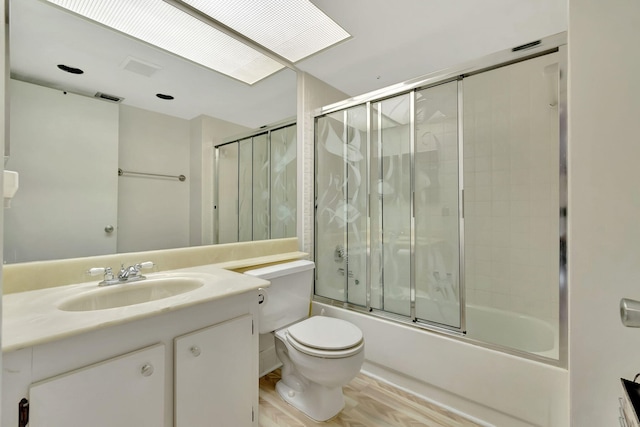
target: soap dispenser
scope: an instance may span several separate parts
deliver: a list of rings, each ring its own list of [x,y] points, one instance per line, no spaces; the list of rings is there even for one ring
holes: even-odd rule
[[[5,170],[3,177],[3,184],[4,206],[6,208],[10,208],[11,200],[17,192],[19,185],[19,179],[18,172],[14,171]]]

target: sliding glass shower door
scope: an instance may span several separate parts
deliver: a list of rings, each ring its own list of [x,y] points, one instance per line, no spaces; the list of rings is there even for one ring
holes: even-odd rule
[[[463,328],[460,299],[460,238],[458,123],[458,82],[452,82],[371,102],[318,117],[316,121],[316,260],[317,266],[316,295],[364,307],[368,310],[404,318],[408,321],[436,323],[447,328],[458,329]]]
[[[566,46],[560,46],[557,51],[551,50],[501,63],[486,60],[473,67],[398,85],[321,109],[316,119],[316,189],[315,258],[317,262],[315,300],[430,329],[460,333],[485,346],[502,348],[511,353],[565,364],[567,340],[566,311],[566,211]]]
[[[372,196],[370,200],[371,210],[371,242],[372,264],[371,282],[372,286],[371,307],[400,315],[409,316],[411,311],[411,227],[412,223],[411,206],[411,127],[412,121],[411,112],[412,94],[405,94],[371,104],[372,124],[371,145],[372,149],[371,178]]]
[[[322,224],[323,233],[317,235],[316,269],[327,273],[317,278],[316,291],[319,295],[360,305],[366,305],[367,265],[366,261],[367,241],[367,110],[365,106],[358,106],[353,108],[320,118],[317,123],[318,141],[317,164],[322,164],[323,172],[317,176],[316,186],[318,206],[323,206],[317,213],[317,222]]]
[[[460,217],[460,190],[461,186],[459,137],[458,132],[458,82],[454,81],[416,92],[415,119],[415,159],[414,184],[415,230],[416,318],[457,328],[461,328],[460,255]]]
[[[239,143],[232,143],[217,148],[217,200],[225,202],[216,204],[217,220],[218,224],[224,224],[224,227],[218,227],[218,243],[238,242],[238,233],[239,217],[238,213],[239,195],[239,189],[238,185],[239,175]]]
[[[215,153],[216,175],[216,197],[217,243],[227,243],[292,237],[296,236],[297,170],[297,130],[296,123],[271,129],[218,146]]]
[[[253,240],[253,145],[251,137],[238,142],[239,152],[238,177],[238,191],[239,195],[238,204],[238,234],[237,241],[241,242]]]
[[[271,170],[270,196],[271,209],[271,238],[296,237],[297,187],[297,169],[296,157],[297,127],[293,125],[271,131],[270,136]]]
[[[256,135],[252,138],[253,142],[253,172],[252,191],[253,209],[252,222],[253,232],[251,240],[265,240],[270,238],[270,155],[267,134]]]

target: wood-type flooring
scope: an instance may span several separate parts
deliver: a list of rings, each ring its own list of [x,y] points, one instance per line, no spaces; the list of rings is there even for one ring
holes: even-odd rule
[[[275,388],[275,384],[280,378],[280,369],[260,378],[259,407],[259,426],[264,427],[304,427],[311,426],[334,427],[403,427],[407,426],[450,427],[478,427],[479,425],[461,416],[373,378],[360,374],[343,388],[346,404],[342,412],[328,421],[320,423],[310,419],[280,398]]]

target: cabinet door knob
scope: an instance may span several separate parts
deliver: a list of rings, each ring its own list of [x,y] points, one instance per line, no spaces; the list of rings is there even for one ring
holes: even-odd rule
[[[144,365],[143,365],[141,369],[141,372],[142,376],[147,377],[152,375],[154,371],[154,366],[148,363]]]
[[[194,357],[198,357],[201,353],[201,349],[197,346],[195,346],[195,345],[191,347],[190,350]]]

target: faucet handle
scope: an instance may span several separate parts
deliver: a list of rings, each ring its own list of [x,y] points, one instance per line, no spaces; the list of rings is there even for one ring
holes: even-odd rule
[[[105,272],[105,268],[98,267],[92,268],[91,268],[85,272],[91,276],[95,276],[101,274],[102,274]]]
[[[91,276],[96,276],[102,274],[106,275],[108,274],[112,274],[112,270],[111,267],[93,267],[85,272]]]
[[[104,274],[103,279],[99,284],[101,286],[107,285],[112,283],[115,279],[111,267],[98,267],[94,268],[90,268],[86,273],[92,276],[95,276],[100,274]]]
[[[145,268],[153,268],[155,265],[156,264],[151,261],[148,261],[137,264],[136,263],[136,267],[139,269]]]

